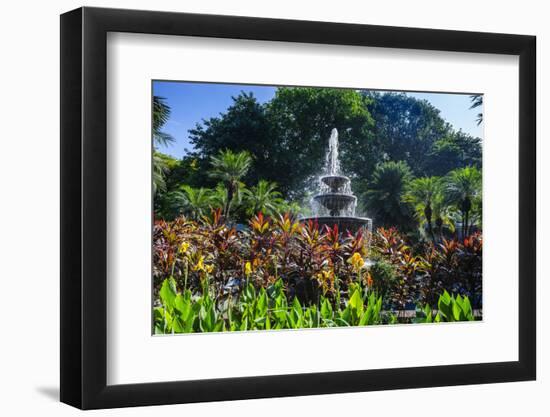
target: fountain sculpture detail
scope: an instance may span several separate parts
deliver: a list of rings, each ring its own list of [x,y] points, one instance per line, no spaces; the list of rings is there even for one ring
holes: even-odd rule
[[[320,193],[316,195],[312,198],[312,208],[314,212],[314,216],[302,219],[302,221],[315,220],[319,226],[325,225],[332,227],[336,224],[342,232],[347,231],[354,233],[361,228],[366,228],[370,230],[372,227],[372,220],[365,217],[359,217],[355,215],[355,211],[357,203],[357,198],[351,190],[350,179],[341,173],[338,151],[338,132],[335,127],[331,133],[328,150],[326,156],[325,173],[319,177],[320,187]]]

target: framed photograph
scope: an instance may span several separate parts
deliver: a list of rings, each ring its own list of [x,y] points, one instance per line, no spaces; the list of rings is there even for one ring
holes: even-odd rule
[[[535,37],[530,36],[225,16],[92,8],[83,8],[61,15],[61,402],[85,409],[534,380],[536,375],[535,258],[536,230],[535,155]]]

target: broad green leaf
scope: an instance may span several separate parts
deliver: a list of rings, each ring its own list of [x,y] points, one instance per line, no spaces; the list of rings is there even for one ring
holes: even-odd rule
[[[355,290],[350,298],[348,306],[351,308],[351,312],[354,320],[358,320],[361,316],[363,313],[363,302],[360,291],[359,290]]]
[[[361,326],[372,324],[372,320],[373,308],[369,306],[363,314],[360,319],[359,324]]]
[[[168,279],[164,279],[163,283],[159,292],[160,297],[163,304],[171,309],[175,308],[174,307],[174,302],[177,294],[176,285],[175,279],[171,277]]]
[[[454,319],[454,321],[461,321],[462,319],[462,309],[460,308],[459,304],[456,300],[452,300],[454,301],[452,304],[452,319]]]
[[[453,315],[452,306],[453,301],[451,297],[447,291],[444,291],[444,294],[439,297],[438,304],[438,308],[440,312],[443,317],[450,321],[451,320],[453,319]]]
[[[321,315],[323,319],[328,320],[332,319],[332,315],[333,311],[332,306],[330,302],[327,298],[324,298],[321,304]]]
[[[463,311],[465,316],[465,320],[473,321],[474,319],[473,312],[470,301],[468,297],[464,297],[463,299],[462,308]]]
[[[267,314],[268,302],[266,291],[262,288],[259,293],[259,296],[257,300],[256,311],[256,315],[262,317],[263,317]]]

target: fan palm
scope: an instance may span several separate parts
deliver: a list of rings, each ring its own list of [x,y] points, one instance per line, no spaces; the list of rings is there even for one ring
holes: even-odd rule
[[[408,206],[402,202],[402,195],[406,186],[412,177],[411,170],[405,162],[401,161],[397,162],[390,161],[378,164],[374,170],[372,179],[369,183],[367,192],[365,194],[367,207],[382,225],[387,226],[401,226],[401,228],[407,228],[410,221]]]
[[[244,191],[245,196],[245,200],[247,204],[247,214],[251,216],[260,212],[271,215],[276,213],[283,202],[280,192],[276,190],[277,186],[276,183],[269,182],[261,179],[256,186]]]
[[[232,202],[239,188],[240,179],[245,176],[252,164],[252,159],[249,153],[245,151],[235,153],[230,150],[227,150],[218,152],[218,155],[211,157],[211,164],[212,168],[209,174],[210,176],[219,180],[223,183],[227,191],[227,200],[223,212],[226,219],[228,218]]]
[[[211,190],[204,188],[193,188],[187,185],[181,185],[179,189],[170,193],[168,197],[171,207],[180,214],[184,214],[186,217],[197,220],[208,213],[212,203],[211,197],[212,193]]]
[[[420,224],[426,223],[430,237],[435,243],[435,238],[432,220],[434,212],[434,203],[442,193],[441,179],[438,177],[425,177],[413,179],[406,187],[406,190],[403,196],[403,201],[411,204],[415,211],[417,216],[420,220]]]
[[[471,213],[475,203],[481,197],[481,191],[482,179],[481,172],[475,167],[470,166],[462,168],[456,169],[452,171],[447,175],[446,182],[445,193],[448,199],[459,211],[461,215],[462,227],[463,236],[467,236],[470,231]]]

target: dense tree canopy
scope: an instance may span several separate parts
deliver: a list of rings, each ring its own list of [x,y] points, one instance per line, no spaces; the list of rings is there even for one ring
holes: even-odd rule
[[[301,197],[307,185],[323,166],[323,159],[331,129],[335,127],[339,129],[342,147],[351,147],[350,140],[361,140],[369,135],[368,128],[373,125],[367,106],[371,99],[353,90],[306,88],[279,88],[274,98],[264,105],[260,104],[253,95],[244,93],[233,98],[234,102],[223,115],[204,121],[189,133],[195,151],[188,157],[197,160],[199,171],[208,170],[208,158],[221,150],[230,149],[236,152],[246,150],[253,156],[253,165],[245,178],[245,182],[256,183],[263,179],[277,183],[284,196]],[[201,182],[204,175],[199,175]]]
[[[325,154],[331,129],[335,127],[339,130],[340,158],[343,172],[352,179],[352,188],[359,199],[358,205],[374,217],[377,224],[388,225],[393,222],[405,230],[409,229],[415,212],[401,198],[407,182],[414,178],[433,177],[444,177],[451,171],[469,166],[480,169],[481,165],[481,140],[455,129],[442,118],[438,109],[428,102],[404,94],[328,88],[284,88],[277,88],[274,98],[265,103],[260,103],[253,94],[244,92],[233,98],[233,102],[223,114],[201,121],[188,133],[193,149],[179,161],[166,157],[156,156],[162,163],[156,174],[164,180],[159,182],[159,200],[175,191],[186,194],[180,187],[184,183],[193,189],[210,188],[217,200],[225,198],[224,211],[229,212],[232,198],[241,196],[236,187],[258,187],[252,190],[259,193],[258,183],[269,184],[277,198],[289,204],[296,203],[305,208],[316,187],[317,176],[323,172]],[[212,175],[212,163],[228,149],[236,155],[244,151],[251,157],[250,162],[242,174],[228,182],[219,175]],[[155,142],[162,142],[163,136],[161,129],[169,114],[168,104],[158,98],[155,102]],[[392,190],[391,198],[385,201],[384,192],[395,181],[399,182],[399,190]],[[445,206],[440,202],[429,208],[435,211]],[[170,207],[168,203],[159,201],[155,207]],[[244,192],[250,202],[250,192]],[[253,209],[245,208],[242,213]]]

